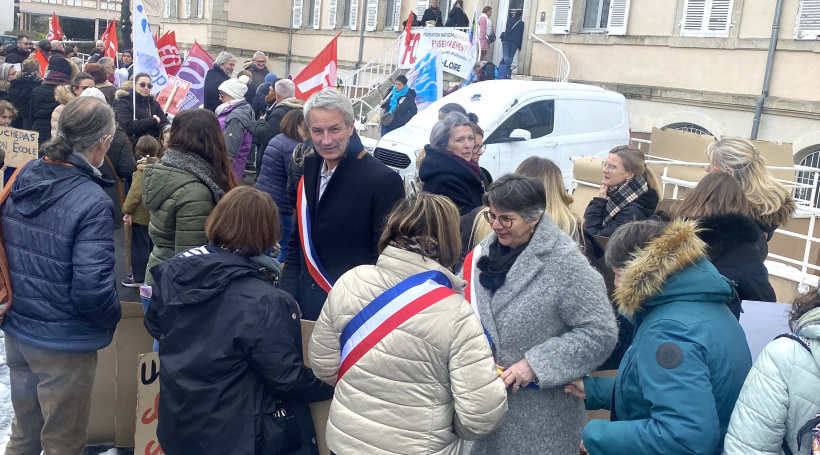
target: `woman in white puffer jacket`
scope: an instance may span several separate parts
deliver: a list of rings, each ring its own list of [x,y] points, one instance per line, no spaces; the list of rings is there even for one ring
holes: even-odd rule
[[[489,345],[479,320],[469,303],[459,293],[466,284],[447,269],[460,258],[459,214],[454,204],[444,197],[427,193],[421,193],[413,198],[401,200],[388,217],[379,245],[380,255],[375,265],[359,266],[344,274],[333,287],[315,326],[309,346],[310,365],[318,378],[336,386],[326,433],[328,446],[335,454],[434,454],[457,455],[461,453],[463,440],[471,440],[487,434],[500,425],[507,411],[505,385],[499,378]],[[423,292],[404,291],[406,284],[420,277],[425,280],[432,276],[424,293],[434,302],[390,331],[351,365],[355,348],[343,362],[340,339],[351,321],[380,296],[390,295],[388,309],[399,299],[392,292],[405,296],[394,317],[415,306],[407,303]],[[361,332],[350,337],[351,344]],[[374,315],[367,323],[380,319]],[[390,325],[388,319],[378,327]]]
[[[768,344],[755,362],[746,380],[732,414],[724,444],[724,455],[771,455],[804,453],[811,448],[811,431],[802,436],[798,452],[798,431],[820,412],[820,294],[813,292],[794,301],[789,317],[790,326],[799,341],[788,337],[781,337]]]

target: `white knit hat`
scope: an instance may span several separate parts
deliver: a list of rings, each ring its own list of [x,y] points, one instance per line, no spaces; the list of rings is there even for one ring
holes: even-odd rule
[[[243,99],[248,89],[247,85],[249,78],[244,75],[236,79],[230,79],[223,82],[218,88],[219,92],[223,92],[234,99]]]
[[[80,96],[93,97],[106,101],[106,99],[103,93],[98,89],[94,87],[90,87],[85,89],[84,90]]]

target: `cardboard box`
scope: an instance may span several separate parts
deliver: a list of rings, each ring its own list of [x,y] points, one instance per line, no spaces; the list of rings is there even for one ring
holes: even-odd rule
[[[135,434],[132,433],[132,441],[135,441],[135,454],[161,453],[156,434],[157,425],[156,412],[159,396],[159,359],[157,353],[139,355],[139,365],[134,370],[132,375],[136,389],[135,393],[137,414],[133,414],[134,407],[131,408],[131,432],[136,428]],[[325,436],[331,400],[310,404],[311,412],[313,418],[319,451],[320,455],[330,455]],[[304,362],[309,366],[307,348],[315,322],[302,320],[301,327]],[[148,351],[151,347],[149,337]]]
[[[140,353],[151,352],[153,341],[143,325],[143,311],[141,303],[131,302],[122,302],[122,318],[115,332],[112,343],[98,353],[98,362],[94,386],[91,398],[91,410],[89,424],[89,444],[113,444],[118,447],[134,447],[135,410],[137,405],[137,371]]]

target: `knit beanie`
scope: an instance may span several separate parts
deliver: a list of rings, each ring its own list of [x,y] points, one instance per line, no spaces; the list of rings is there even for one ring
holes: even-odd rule
[[[223,82],[218,88],[219,91],[223,92],[234,99],[243,99],[248,89],[247,85],[250,79],[244,75],[236,79],[230,79]]]
[[[132,58],[133,56],[133,51],[130,49],[126,49],[121,52],[124,54],[128,53],[127,54],[131,55]]]
[[[103,101],[107,101],[103,93],[98,89],[94,87],[90,87],[85,89],[84,90],[80,96],[83,97],[92,97],[100,99]]]
[[[277,75],[273,73],[268,73],[265,77],[264,83],[272,83],[275,78],[276,80],[277,76]]]
[[[72,68],[70,64],[66,58],[55,56],[50,58],[48,65],[48,71],[54,71],[62,73],[71,78],[72,72]]]

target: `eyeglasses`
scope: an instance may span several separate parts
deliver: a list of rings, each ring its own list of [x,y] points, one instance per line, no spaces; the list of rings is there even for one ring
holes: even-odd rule
[[[484,216],[485,220],[492,226],[497,219],[501,226],[506,229],[510,228],[514,222],[519,217],[512,217],[505,215],[497,216],[488,211],[484,211]]]
[[[486,145],[482,145],[480,146],[476,145],[475,147],[474,145],[474,152],[479,154],[483,154],[486,150]]]
[[[606,162],[602,162],[601,165],[602,165],[602,169],[605,170],[613,171],[618,169],[618,167],[610,163]]]
[[[254,63],[261,64],[265,64],[266,62],[266,60],[253,60]]]
[[[144,88],[152,89],[153,88],[153,84],[149,83],[144,83],[144,82],[142,83],[138,83],[139,87]]]
[[[228,95],[224,92],[219,92],[218,95],[220,97],[221,97]]]

